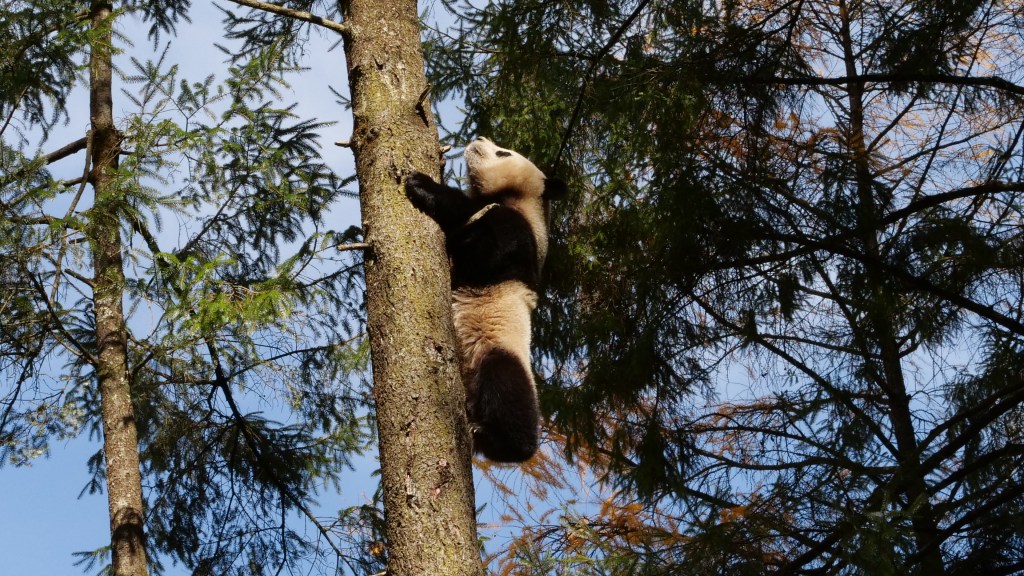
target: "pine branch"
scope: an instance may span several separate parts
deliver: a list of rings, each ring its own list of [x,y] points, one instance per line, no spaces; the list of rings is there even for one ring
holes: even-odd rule
[[[38,157],[46,166],[74,154],[84,149],[88,150],[90,139],[89,134],[58,149]],[[33,162],[6,175],[0,182],[0,189],[19,179],[26,177],[32,170],[35,163]],[[17,204],[17,200],[11,200],[7,205]],[[89,159],[88,151],[86,165],[88,166]]]
[[[848,257],[901,281],[907,287],[937,296],[958,307],[971,312],[996,324],[1019,336],[1024,336],[1024,324],[1016,319],[1000,313],[995,308],[973,300],[958,293],[938,285],[925,278],[914,274],[900,267],[892,265],[880,259],[848,247],[841,242],[836,242],[835,237],[816,239],[794,234],[772,234],[765,235],[777,241],[787,242]]]
[[[62,158],[84,148],[86,152],[82,178],[77,191],[65,214],[63,221],[68,222],[74,213],[83,194],[91,171],[91,166],[93,142],[93,131],[89,130],[85,137],[46,156],[48,164],[56,158]],[[63,262],[68,244],[64,235],[58,254],[56,263],[57,269],[52,288],[51,299],[56,299],[60,285],[62,268],[60,264]],[[90,281],[88,286],[95,288],[94,284]]]
[[[552,168],[557,166],[564,151],[568,144],[569,139],[579,119],[582,109],[583,102],[591,80],[601,62],[607,54],[621,38],[624,33],[629,29],[649,2],[649,0],[642,0],[634,10],[612,35],[598,53],[584,76],[573,111],[569,121],[564,130],[559,149],[555,157]]]
[[[215,345],[211,337],[205,337],[204,339],[214,365],[215,379],[213,388],[220,389],[231,411],[231,416],[244,435],[256,459],[256,464],[263,469],[282,495],[286,496],[316,527],[339,558],[346,558],[345,553],[332,541],[330,532],[315,516],[309,508],[287,485],[285,481],[280,478],[272,464],[267,463],[261,446],[264,442],[250,426],[248,421],[241,412],[234,399],[230,386],[230,378],[225,372]]]
[[[70,333],[65,325],[62,321],[60,312],[54,308],[49,299],[45,288],[37,277],[31,276],[30,280],[35,290],[40,297],[39,300],[45,304],[46,308],[46,312],[53,322],[53,327],[56,332],[54,336],[57,341],[70,353],[83,359],[87,362],[95,366],[98,360],[96,356],[89,351],[91,350],[82,344]]]
[[[958,76],[951,74],[906,74],[884,73],[870,73],[853,76],[823,77],[806,76],[780,77],[776,76],[766,77],[751,76],[740,79],[740,83],[764,85],[773,84],[792,86],[843,86],[854,83],[874,83],[895,84],[918,83],[942,84],[959,86],[991,88],[1019,96],[1024,96],[1024,87],[997,76]],[[717,81],[711,79],[710,83],[731,83],[730,79],[721,79]]]
[[[922,197],[909,203],[904,207],[890,212],[884,216],[883,222],[889,225],[917,212],[955,200],[989,194],[1005,192],[1024,192],[1024,182],[987,182],[979,185],[966,187]]]
[[[897,448],[889,439],[882,428],[860,407],[852,399],[849,392],[834,384],[808,364],[798,358],[783,348],[757,334],[753,337],[760,346],[799,372],[804,374],[824,390],[828,392],[836,401],[853,414],[871,431],[873,437],[891,454],[896,455],[898,452]],[[706,313],[717,322],[727,327],[734,333],[738,334],[742,332],[742,326],[730,320],[712,305],[696,294],[691,294],[693,301]]]

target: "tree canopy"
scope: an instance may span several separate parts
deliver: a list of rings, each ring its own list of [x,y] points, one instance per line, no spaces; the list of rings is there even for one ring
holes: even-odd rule
[[[356,181],[327,165],[319,142],[328,125],[289,103],[287,82],[303,73],[316,33],[347,42],[409,27],[411,9],[383,21],[354,3],[235,1],[222,7],[224,75],[194,79],[166,55],[165,45],[196,13],[189,2],[116,3],[31,0],[2,3],[0,70],[0,463],[21,465],[43,454],[54,439],[101,432],[114,422],[135,430],[139,471],[150,571],[171,560],[198,574],[256,574],[294,570],[380,574],[398,543],[384,531],[383,500],[394,510],[440,517],[461,464],[417,445],[421,417],[459,447],[461,403],[453,391],[449,329],[429,311],[444,307],[440,237],[409,247],[415,213],[400,194],[405,169],[437,170],[429,99],[461,101],[465,121],[440,120],[453,147],[484,134],[571,182],[572,197],[556,211],[533,345],[546,427],[543,454],[515,473],[478,463],[479,477],[493,481],[509,509],[499,522],[518,524],[507,549],[484,542],[491,568],[503,574],[1013,574],[1024,570],[1024,271],[1021,214],[1024,195],[1024,6],[1009,0],[690,2],[659,0],[441,2],[454,24],[425,29],[429,92],[377,43],[351,47],[350,80],[366,99],[339,97],[361,121],[351,139],[372,231],[335,225],[331,211]],[[374,350],[383,398],[399,398],[380,428],[399,464],[371,501],[326,519],[313,511],[316,494],[340,487],[353,457],[368,448],[378,413],[369,395],[367,323],[399,348]],[[92,491],[113,490],[110,452],[89,461]],[[111,509],[113,542],[139,522]],[[85,569],[104,569],[112,548],[82,554]],[[152,59],[123,54],[130,42],[153,44]],[[422,335],[413,313],[435,320]],[[594,486],[590,502],[573,482]],[[120,417],[106,410],[116,395]]]
[[[1022,133],[1021,7],[1012,2],[735,2],[711,4],[641,0],[450,5],[461,20],[459,36],[437,31],[431,39],[434,84],[441,93],[465,96],[468,121],[454,137],[486,132],[574,179],[576,196],[558,220],[537,342],[537,361],[548,369],[542,397],[556,438],[564,438],[565,453],[593,467],[627,505],[638,496],[646,524],[576,523],[521,540],[588,574],[592,564],[572,558],[632,559],[627,573],[834,573],[1009,574],[1024,566],[1019,518],[1024,497],[1021,468],[1021,255]]]

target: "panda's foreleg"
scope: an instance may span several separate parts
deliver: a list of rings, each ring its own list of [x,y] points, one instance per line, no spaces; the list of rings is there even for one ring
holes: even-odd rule
[[[476,378],[476,395],[473,410],[473,419],[477,429],[474,435],[474,448],[488,459],[499,462],[521,462],[530,458],[537,450],[539,418],[536,393],[531,373],[515,355],[499,347],[488,351],[480,363]]]
[[[434,220],[446,234],[464,225],[477,209],[476,204],[471,200],[459,189],[436,182],[428,175],[418,172],[414,172],[407,177],[405,184],[405,192],[411,203],[422,212]]]

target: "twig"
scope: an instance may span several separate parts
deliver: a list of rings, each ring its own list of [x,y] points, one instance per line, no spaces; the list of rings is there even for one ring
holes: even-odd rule
[[[341,244],[336,246],[337,251],[341,251],[364,250],[370,248],[370,244],[365,242],[359,242],[361,243]]]
[[[345,24],[333,21],[313,14],[309,12],[291,9],[278,5],[256,0],[229,0],[237,4],[277,14],[318,25],[336,32],[340,34],[346,34],[350,28]]]
[[[94,283],[93,279],[87,277],[71,269],[65,269],[64,274],[72,277],[93,288]]]

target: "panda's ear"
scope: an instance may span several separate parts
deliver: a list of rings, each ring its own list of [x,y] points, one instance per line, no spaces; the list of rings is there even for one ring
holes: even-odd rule
[[[568,187],[565,181],[557,178],[546,178],[545,181],[543,196],[545,200],[559,200],[565,197],[568,193]]]

